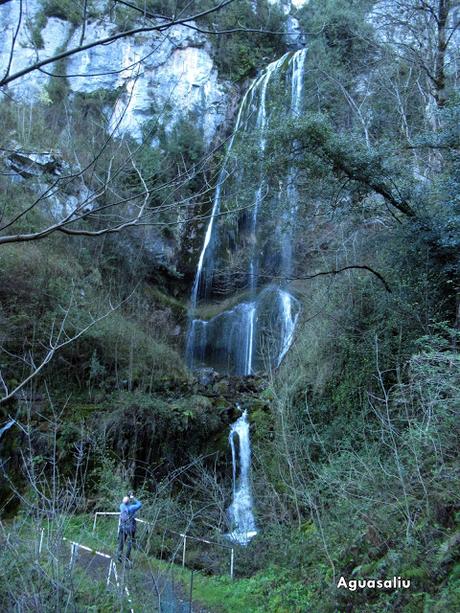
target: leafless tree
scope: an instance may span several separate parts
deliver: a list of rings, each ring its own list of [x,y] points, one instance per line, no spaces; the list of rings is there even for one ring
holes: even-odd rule
[[[91,328],[108,317],[130,299],[134,292],[117,304],[113,305],[109,302],[109,306],[102,314],[93,316],[89,312],[88,323],[76,331],[72,332],[68,332],[68,319],[73,307],[75,300],[75,291],[73,290],[70,297],[68,305],[62,308],[62,314],[60,320],[53,322],[50,331],[48,342],[44,347],[44,352],[37,362],[37,357],[29,353],[22,356],[10,356],[16,357],[18,361],[22,362],[29,371],[28,375],[15,385],[14,389],[9,389],[0,370],[0,384],[3,389],[3,395],[0,399],[0,404],[5,402],[16,396],[18,393],[40,374],[47,364],[52,360],[56,353],[82,336]]]
[[[394,46],[404,58],[422,70],[428,81],[428,90],[433,97],[437,106],[441,109],[446,103],[447,98],[446,83],[447,78],[446,72],[456,71],[457,55],[455,42],[460,24],[459,10],[460,4],[457,0],[392,0],[392,2],[378,2],[374,10],[376,29],[382,29],[384,38]]]

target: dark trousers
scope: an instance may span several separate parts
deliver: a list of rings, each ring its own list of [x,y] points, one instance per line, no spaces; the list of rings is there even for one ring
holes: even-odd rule
[[[122,556],[125,543],[126,543],[126,558],[130,559],[131,550],[133,544],[135,547],[135,532],[125,532],[122,530],[120,530],[118,536],[118,544],[117,557],[120,558]]]

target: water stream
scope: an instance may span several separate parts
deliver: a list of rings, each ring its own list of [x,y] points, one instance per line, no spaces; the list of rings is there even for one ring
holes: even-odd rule
[[[233,487],[233,500],[228,510],[231,528],[228,538],[232,541],[242,545],[247,545],[257,532],[253,511],[253,505],[250,480],[251,454],[249,427],[246,409],[240,418],[231,425],[229,439],[232,455]],[[238,449],[236,445],[236,436],[238,441]]]
[[[299,303],[289,290],[289,281],[293,274],[293,250],[295,225],[299,201],[294,166],[288,168],[287,175],[275,195],[264,171],[263,163],[266,152],[268,131],[272,121],[280,121],[280,115],[272,112],[272,97],[277,85],[284,79],[279,104],[283,110],[281,117],[297,117],[302,111],[303,80],[306,48],[285,55],[269,65],[249,87],[240,104],[234,131],[228,145],[224,162],[218,179],[211,213],[199,259],[192,289],[186,352],[187,363],[192,368],[209,366],[228,374],[246,376],[273,366],[278,367],[292,344],[299,311]],[[230,308],[224,308],[216,315],[206,318],[197,316],[201,306],[216,303],[216,297],[223,292],[220,288],[225,272],[246,281],[239,288],[243,299]],[[228,246],[230,232],[221,215],[224,205],[244,191],[247,205],[239,215],[232,246]],[[238,170],[232,174],[232,155],[236,142],[244,142],[245,138],[251,140],[257,153],[256,167],[248,170],[244,160],[238,160]],[[283,211],[276,220],[261,216],[266,200],[270,203],[275,196]],[[267,274],[266,257],[279,262]],[[224,258],[242,260],[239,270],[234,263],[226,265]],[[267,227],[270,223],[274,226],[269,237]],[[233,189],[225,191],[229,183]],[[268,256],[264,253],[268,248],[271,252]]]

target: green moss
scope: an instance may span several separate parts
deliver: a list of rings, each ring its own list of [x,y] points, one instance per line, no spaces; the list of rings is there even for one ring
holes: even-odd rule
[[[223,312],[224,311],[232,309],[236,305],[249,299],[249,291],[243,292],[235,292],[230,296],[219,302],[203,304],[198,306],[196,313],[197,317],[201,319],[208,320]]]
[[[65,20],[76,26],[80,25],[83,20],[83,4],[76,3],[72,0],[41,0],[43,13],[47,17],[53,17]],[[95,16],[96,14],[94,7],[95,3],[90,0],[87,7],[87,17]]]
[[[43,11],[39,11],[36,15],[34,20],[28,24],[31,35],[32,43],[36,49],[44,49],[44,41],[42,35],[42,31],[45,27],[47,22],[47,18]]]
[[[175,315],[179,320],[184,320],[187,314],[188,309],[187,304],[162,290],[155,286],[149,286],[146,291],[147,291],[147,295],[151,297],[152,301],[162,306],[165,306],[171,308]]]
[[[96,403],[81,402],[81,403],[70,400],[68,406],[68,419],[77,422],[84,421],[94,413],[98,411],[104,410],[105,407],[100,402]],[[109,405],[106,406],[109,408]]]
[[[53,66],[53,74],[60,75],[62,76],[51,76],[48,83],[46,86],[46,91],[49,101],[53,104],[62,104],[67,99],[69,91],[69,84],[68,79],[63,75],[66,75],[66,71],[67,61],[64,59],[56,62]]]
[[[255,440],[259,439],[263,439],[273,431],[274,425],[274,420],[265,402],[261,400],[261,406],[258,406],[257,401],[251,403],[250,417],[250,421],[253,425]]]
[[[89,92],[78,92],[75,97],[75,104],[78,111],[85,114],[85,116],[89,113],[94,116],[99,115],[105,106],[114,106],[122,92],[124,89],[119,87],[108,90],[109,89],[99,89]]]

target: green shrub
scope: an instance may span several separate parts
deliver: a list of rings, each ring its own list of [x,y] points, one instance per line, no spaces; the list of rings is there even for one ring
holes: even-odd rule
[[[83,20],[84,10],[83,3],[72,1],[74,0],[41,0],[43,13],[47,17],[53,17],[69,21],[71,23],[76,26],[81,25]],[[95,8],[95,3],[90,0],[88,3],[87,12],[87,17],[95,16],[97,14]]]

